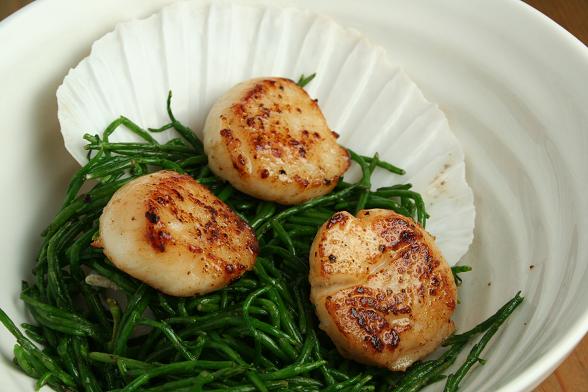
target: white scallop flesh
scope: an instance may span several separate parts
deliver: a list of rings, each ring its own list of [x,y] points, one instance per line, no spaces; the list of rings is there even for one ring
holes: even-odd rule
[[[191,177],[171,171],[160,171],[134,179],[116,191],[104,209],[100,219],[100,236],[95,245],[103,247],[104,253],[117,268],[164,293],[175,296],[189,296],[207,293],[226,286],[253,267],[258,250],[258,244],[253,230],[222,201]]]
[[[236,85],[215,102],[208,116],[203,130],[204,147],[209,159],[209,166],[214,173],[230,182],[235,188],[257,198],[285,204],[297,204],[328,193],[333,189],[350,164],[348,152],[336,142],[338,135],[329,128],[316,100],[311,99],[305,90],[289,79],[269,77],[252,79]]]

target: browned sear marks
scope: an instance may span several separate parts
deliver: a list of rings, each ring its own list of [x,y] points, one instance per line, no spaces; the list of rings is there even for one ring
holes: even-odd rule
[[[332,190],[351,162],[347,151],[336,143],[336,135],[329,128],[318,106],[305,91],[287,78],[258,78],[237,85],[216,102],[207,119],[204,130],[204,145],[209,158],[209,165],[214,172],[227,180],[238,189],[255,197],[285,204],[296,204],[327,193]]]
[[[450,269],[437,248],[432,237],[412,220],[388,210],[374,209],[360,211],[355,218],[347,212],[337,212],[323,225],[317,234],[311,248],[310,268],[311,300],[315,305],[321,328],[325,330],[343,355],[363,363],[384,367],[394,370],[404,370],[413,362],[432,352],[454,329],[451,319],[456,303],[456,288]]]
[[[349,215],[343,212],[337,212],[327,221],[326,225],[327,229],[331,229],[334,226],[338,224],[340,225],[344,225],[347,221]]]
[[[104,252],[117,267],[144,282],[167,294],[181,296],[207,293],[225,286],[253,267],[258,251],[257,239],[252,229],[223,202],[189,176],[163,170],[132,180],[113,195],[100,220],[100,237],[104,247]],[[231,132],[226,129],[225,134],[230,138]],[[132,219],[142,215],[145,219]]]

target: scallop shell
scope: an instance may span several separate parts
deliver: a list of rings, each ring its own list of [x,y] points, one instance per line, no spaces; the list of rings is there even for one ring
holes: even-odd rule
[[[437,106],[426,100],[420,90],[401,69],[390,61],[383,49],[372,44],[359,33],[342,27],[329,18],[296,9],[188,1],[175,3],[146,19],[124,22],[93,44],[91,54],[70,71],[57,92],[59,121],[67,149],[80,164],[86,161],[83,136],[85,132],[99,133],[115,118],[123,114],[144,127],[157,127],[169,121],[164,107],[167,91],[173,90],[173,108],[177,118],[199,133],[209,109],[215,100],[236,83],[257,76],[282,76],[294,79],[316,72],[318,76],[306,87],[310,95],[316,97],[332,129],[341,134],[340,143],[368,156],[379,151],[380,157],[406,169],[407,174],[402,177],[378,170],[372,185],[379,186],[409,181],[423,195],[430,215],[427,228],[437,239],[437,243],[450,264],[455,264],[466,252],[473,238],[475,212],[472,192],[465,179],[464,153],[450,129],[446,117]],[[134,134],[120,130],[110,138],[114,141],[130,141],[138,139]],[[172,138],[171,131],[154,135],[162,142]]]

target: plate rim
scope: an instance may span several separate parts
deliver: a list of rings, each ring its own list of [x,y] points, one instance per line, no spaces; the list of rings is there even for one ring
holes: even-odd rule
[[[583,313],[567,330],[558,341],[558,344],[549,350],[540,358],[531,362],[527,368],[498,390],[504,392],[516,390],[529,390],[538,385],[554,371],[572,351],[588,332],[588,306]],[[550,34],[565,51],[569,52],[569,56],[588,70],[588,46],[584,45],[580,40],[561,26],[538,10],[522,1],[516,0],[495,0],[491,6],[504,12],[515,10],[518,14],[516,18],[526,18],[525,22],[530,23]],[[0,43],[4,36],[8,36],[20,29],[20,23],[35,12],[40,12],[45,7],[50,7],[59,3],[68,4],[75,8],[81,6],[74,0],[38,0],[23,7],[0,22]],[[285,0],[291,5],[295,5],[294,0]],[[159,8],[165,7],[163,3]],[[166,1],[168,5],[172,1]]]

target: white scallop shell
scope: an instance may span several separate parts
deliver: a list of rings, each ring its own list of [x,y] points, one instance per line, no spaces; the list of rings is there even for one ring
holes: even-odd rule
[[[177,118],[199,133],[211,104],[235,83],[257,76],[282,76],[294,79],[316,72],[317,76],[306,88],[317,99],[332,129],[341,134],[340,143],[368,156],[378,151],[381,157],[407,170],[407,175],[402,177],[378,170],[372,185],[379,186],[409,181],[424,198],[431,216],[426,227],[433,234],[449,263],[453,265],[465,254],[472,240],[475,214],[472,192],[465,179],[464,153],[450,130],[445,116],[438,107],[425,99],[419,89],[398,66],[392,64],[382,49],[373,45],[357,32],[343,28],[330,19],[299,10],[220,3],[207,4],[200,1],[177,2],[146,19],[123,23],[94,43],[91,54],[70,71],[57,92],[59,120],[66,147],[80,164],[86,160],[82,135],[87,132],[99,133],[115,118],[123,114],[144,127],[158,127],[169,121],[164,107],[167,91],[173,90],[173,108]],[[132,133],[119,131],[112,136],[112,141],[137,140]],[[155,135],[161,142],[173,136],[169,132]]]

